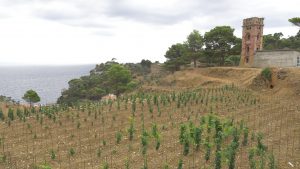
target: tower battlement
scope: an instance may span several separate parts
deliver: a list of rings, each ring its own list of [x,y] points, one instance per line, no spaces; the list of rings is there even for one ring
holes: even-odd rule
[[[261,25],[263,25],[264,19],[264,18],[253,17],[251,18],[247,18],[243,20],[243,27],[246,26]]]

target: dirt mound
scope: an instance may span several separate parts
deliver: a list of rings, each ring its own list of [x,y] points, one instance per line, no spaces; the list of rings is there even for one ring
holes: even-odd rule
[[[223,79],[226,79],[227,81],[231,81],[231,83],[235,83],[237,85],[242,86],[246,86],[250,84],[251,84],[255,77],[256,77],[260,74],[261,70],[262,69],[254,68],[246,68],[228,67],[215,67],[213,68],[208,68],[203,70],[203,74],[204,74],[207,76]]]
[[[280,69],[276,72],[277,76],[275,83],[275,85],[274,85],[277,90],[277,92],[276,93],[283,96],[291,96],[300,97],[300,69],[298,68],[283,68],[285,69]]]
[[[210,76],[208,76],[203,73],[205,69],[187,69],[185,70],[176,72],[165,77],[159,80],[159,84],[157,85],[164,86],[168,86],[174,88],[193,88],[201,86],[206,86],[208,85],[213,86],[217,86],[230,83],[232,82],[227,80],[227,79]]]
[[[251,88],[253,90],[261,90],[266,89],[267,85],[267,83],[263,77],[262,76],[258,76],[254,78],[252,82],[249,86],[249,88]]]
[[[191,68],[184,70],[173,73],[175,74],[170,74],[161,78],[157,80],[157,87],[161,87],[182,88],[205,87],[219,86],[227,84],[231,84],[233,83],[240,86],[247,86],[253,82],[251,81],[261,73],[261,69],[249,68],[244,68],[222,67],[212,67],[210,68],[199,68],[195,69]]]
[[[266,80],[261,74],[258,75],[254,78],[252,82],[248,87],[254,91],[259,92],[263,92],[263,94],[268,95],[285,98],[289,99],[295,97],[300,97],[300,69],[298,68],[272,68],[272,77],[271,81]]]

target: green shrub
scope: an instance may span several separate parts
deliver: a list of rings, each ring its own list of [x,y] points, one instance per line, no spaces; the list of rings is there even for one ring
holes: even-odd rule
[[[129,159],[127,158],[125,161],[125,167],[126,169],[130,169]]]
[[[159,136],[156,140],[156,145],[155,149],[158,150],[161,144],[161,143]]]
[[[272,70],[268,67],[266,68],[264,68],[261,73],[261,74],[263,77],[264,78],[267,80],[271,81],[272,77]]]
[[[75,154],[75,150],[72,148],[70,148],[69,153],[70,156],[74,156]]]
[[[263,134],[262,133],[258,133],[257,138],[257,148],[259,153],[262,154],[267,150],[267,146],[264,145],[262,141],[263,139]]]
[[[2,109],[0,107],[0,118],[3,122],[4,118],[4,115]]]
[[[147,131],[144,130],[141,137],[142,150],[142,154],[145,155],[147,150],[148,140],[148,136],[149,136],[147,132]]]
[[[51,169],[53,168],[49,165],[45,163],[45,164],[40,165],[36,168],[39,169]]]
[[[56,157],[55,151],[53,149],[50,151],[51,157],[51,158],[53,161]]]
[[[189,150],[190,144],[188,137],[187,136],[184,140],[184,145],[183,152],[184,156],[187,156],[189,154]]]
[[[147,158],[144,158],[144,163],[142,169],[148,169],[148,167]]]
[[[122,134],[119,130],[116,134],[116,143],[119,144],[121,142],[122,138]]]
[[[215,164],[215,169],[221,169],[222,163],[222,158],[221,151],[217,151],[216,153]]]
[[[250,167],[250,169],[256,169],[255,155],[256,151],[253,147],[252,150],[251,148],[248,154],[248,158]]]
[[[135,131],[134,124],[134,118],[130,118],[130,126],[127,130],[129,134],[129,140],[132,141],[133,140],[133,136]]]
[[[77,129],[80,129],[81,123],[79,122],[77,122]]]
[[[269,168],[272,169],[276,169],[277,168],[275,162],[274,156],[272,153],[269,157]]]
[[[177,169],[183,169],[183,160],[181,159],[180,158]]]
[[[102,169],[109,169],[108,163],[106,162],[105,161],[102,167]]]
[[[98,148],[97,151],[97,157],[101,157],[101,154],[102,152],[100,148]]]
[[[152,124],[152,135],[155,139],[156,138],[158,137],[158,133],[157,124],[153,123],[155,124]]]
[[[7,157],[6,156],[5,154],[1,155],[0,156],[0,163],[2,163],[6,162]]]
[[[180,127],[180,132],[179,139],[181,144],[183,144],[184,143],[186,130],[187,130],[185,125],[183,124],[181,124]]]
[[[248,144],[248,138],[249,130],[247,127],[243,129],[244,135],[242,145],[245,146]]]
[[[163,169],[169,169],[170,168],[168,164],[166,162],[163,167]]]
[[[199,149],[201,142],[202,128],[198,127],[196,127],[195,130],[195,134],[194,141],[196,146],[196,150],[199,151]]]
[[[209,137],[207,137],[204,144],[206,150],[205,153],[205,160],[206,162],[209,161],[211,153],[212,144],[210,142]]]
[[[12,122],[14,119],[14,111],[10,108],[9,108],[8,113],[8,117]]]

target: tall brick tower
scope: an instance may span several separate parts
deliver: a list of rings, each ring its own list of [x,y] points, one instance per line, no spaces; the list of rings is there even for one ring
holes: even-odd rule
[[[253,63],[254,58],[256,51],[261,50],[262,50],[263,36],[263,29],[264,23],[263,25],[264,18],[252,17],[253,18],[248,18],[243,20],[243,25],[242,44],[242,51],[241,55],[240,66],[249,67],[251,67]]]

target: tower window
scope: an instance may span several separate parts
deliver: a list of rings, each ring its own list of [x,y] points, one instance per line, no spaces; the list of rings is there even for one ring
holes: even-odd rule
[[[257,36],[257,40],[259,40],[260,36],[258,34]]]
[[[245,63],[249,63],[249,57],[250,47],[248,45],[246,48],[246,52]]]
[[[247,40],[250,40],[251,37],[250,34],[247,34]]]
[[[246,63],[249,63],[249,56],[246,56],[246,61],[245,59]]]
[[[297,66],[300,66],[300,57],[297,57]]]

